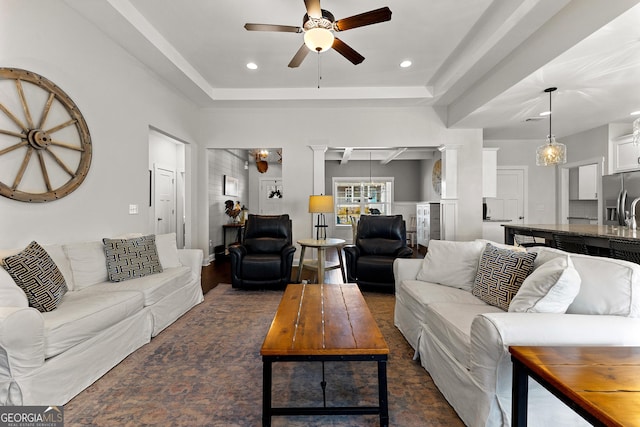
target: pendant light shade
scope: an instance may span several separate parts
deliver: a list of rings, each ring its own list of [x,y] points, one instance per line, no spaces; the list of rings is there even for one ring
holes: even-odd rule
[[[633,144],[638,145],[640,145],[640,118],[638,118],[634,120],[633,125]]]
[[[556,142],[554,135],[552,133],[552,120],[551,97],[551,92],[552,92],[558,89],[556,87],[546,88],[544,92],[549,93],[549,133],[546,140],[546,144],[539,146],[536,151],[536,164],[539,166],[550,166],[564,164],[567,162],[566,149],[566,145],[561,143]]]

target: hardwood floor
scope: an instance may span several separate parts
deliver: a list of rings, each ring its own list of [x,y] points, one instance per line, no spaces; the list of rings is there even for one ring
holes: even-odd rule
[[[208,266],[202,268],[202,282],[203,294],[214,288],[220,283],[231,283],[230,260],[227,258],[213,260]],[[340,270],[334,269],[325,272],[324,283],[344,283],[342,277]],[[301,276],[301,280],[308,280],[310,283],[316,281],[314,272],[308,269],[304,269]],[[423,258],[426,252],[426,248],[418,246],[412,248],[414,252],[414,258]],[[292,269],[292,282],[294,282],[297,276],[298,265],[294,260],[294,265]],[[337,253],[334,251],[328,251],[328,261],[337,261]]]

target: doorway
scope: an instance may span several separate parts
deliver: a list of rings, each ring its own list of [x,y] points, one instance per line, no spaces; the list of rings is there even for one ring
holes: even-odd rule
[[[176,233],[176,243],[178,248],[184,248],[187,243],[187,239],[185,187],[187,182],[185,165],[186,157],[186,144],[157,130],[150,128],[149,135],[149,208],[148,227],[157,234]]]
[[[157,163],[154,167],[154,180],[155,184],[154,205],[155,219],[156,217],[155,228],[155,235],[172,233],[177,231],[176,216],[176,199],[175,201],[176,188],[175,171],[166,167],[158,166]]]
[[[487,210],[487,216],[494,220],[503,220],[512,224],[524,224],[526,220],[526,205],[527,171],[526,167],[498,167],[497,172],[497,194],[495,198],[486,198]]]

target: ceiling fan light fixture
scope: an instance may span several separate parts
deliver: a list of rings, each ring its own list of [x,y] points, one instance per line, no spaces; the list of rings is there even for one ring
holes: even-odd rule
[[[317,52],[324,52],[332,47],[335,38],[332,31],[324,28],[312,28],[306,31],[304,37],[304,42],[307,47],[312,51]]]

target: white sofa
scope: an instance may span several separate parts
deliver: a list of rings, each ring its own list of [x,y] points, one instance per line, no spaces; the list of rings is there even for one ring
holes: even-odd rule
[[[434,257],[429,265],[427,258],[432,251],[432,244],[425,259],[397,259],[394,264],[396,289],[395,324],[416,351],[416,355],[439,389],[467,426],[509,426],[511,415],[511,389],[512,367],[508,347],[512,345],[639,346],[640,339],[640,265],[618,260],[567,253],[549,248],[530,248],[537,256],[533,266],[534,271],[557,257],[569,258],[579,275],[579,291],[565,312],[508,312],[482,301],[458,283],[461,273],[474,274],[480,255],[463,254],[476,242],[450,242],[458,245],[456,250],[437,257],[439,242],[434,245]],[[536,382],[529,380],[529,426],[589,425]],[[436,279],[439,283],[417,280],[438,259]],[[454,284],[441,283],[449,276]],[[479,242],[482,249],[487,242]]]
[[[200,282],[203,254],[201,250],[176,249],[175,234],[156,236],[157,250],[163,272],[120,282],[108,282],[104,248],[102,241],[43,246],[64,277],[68,290],[55,310],[43,313],[28,306],[27,297],[4,269],[0,269],[0,405],[63,405],[103,375],[127,356],[146,343],[203,299]],[[21,250],[1,250],[0,260]]]

